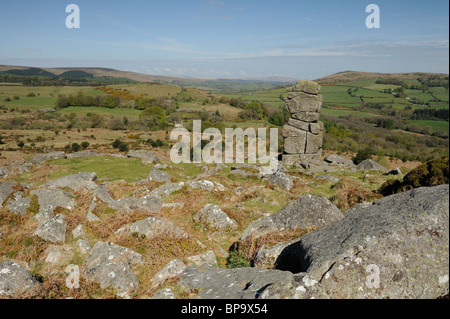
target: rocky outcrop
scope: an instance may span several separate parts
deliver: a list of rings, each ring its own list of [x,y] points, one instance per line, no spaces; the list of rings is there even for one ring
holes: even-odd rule
[[[38,189],[31,191],[31,194],[37,196],[39,205],[39,212],[35,215],[35,219],[42,223],[46,222],[53,214],[55,208],[60,207],[71,210],[77,206],[76,202],[73,198],[72,195],[60,189],[53,189],[55,190],[47,189]]]
[[[219,206],[212,204],[206,204],[194,217],[194,221],[199,223],[204,224],[208,227],[208,229],[221,231],[228,229],[237,229],[238,226],[235,220],[231,219]]]
[[[64,158],[65,157],[65,153],[63,152],[57,151],[55,152],[51,152],[46,154],[42,154],[36,155],[31,158],[31,163],[35,165],[40,165],[44,163],[49,160]]]
[[[332,155],[327,155],[324,159],[325,162],[330,163],[336,165],[342,166],[348,168],[355,168],[356,166],[353,162],[352,160],[345,158],[335,154],[330,154]]]
[[[93,191],[97,186],[95,182],[94,182],[97,178],[97,174],[90,172],[80,172],[78,173],[64,176],[58,179],[49,182],[41,186],[45,188],[69,188],[75,191],[79,191],[84,189]]]
[[[305,272],[320,285],[320,291],[325,291],[328,297],[349,299],[368,298],[437,298],[447,293],[449,285],[449,253],[448,249],[449,235],[449,184],[434,187],[416,189],[403,193],[386,197],[368,205],[360,205],[343,219],[321,229],[307,234],[285,248],[277,259],[277,268],[297,272]],[[292,293],[298,288],[303,291],[297,283],[291,280],[268,288],[267,297],[277,298],[282,296],[290,298],[300,297]],[[287,291],[282,287],[298,287]]]
[[[188,238],[188,234],[182,229],[174,224],[170,221],[161,217],[150,217],[143,220],[141,220],[129,225],[127,225],[119,229],[116,233],[121,234],[131,234],[135,233],[146,236],[146,238],[162,237],[169,238]]]
[[[43,239],[55,243],[64,243],[65,239],[66,231],[66,224],[64,215],[58,214],[51,218],[37,229],[34,234]]]
[[[286,166],[291,166],[303,161],[317,160],[321,160],[322,153],[323,133],[323,123],[319,121],[323,98],[320,94],[320,85],[312,81],[301,81],[289,89],[290,93],[287,98],[285,108],[291,115],[287,124],[283,126],[282,135],[284,138],[284,153],[282,158],[283,162]]]
[[[318,229],[342,219],[344,217],[337,207],[324,197],[313,195],[305,195],[290,203],[278,212],[266,217],[263,217],[251,223],[241,236],[241,241],[251,237],[256,238],[260,237],[266,234],[287,230],[306,229],[304,230]]]
[[[142,160],[142,164],[151,164],[159,161],[155,154],[151,151],[145,150],[130,150],[127,154],[128,157],[138,158]]]
[[[102,288],[113,287],[118,289],[121,291],[132,291],[138,288],[139,284],[139,280],[133,272],[131,267],[144,263],[143,257],[139,254],[127,248],[122,247],[113,243],[105,242],[101,242],[96,243],[83,266],[83,272],[86,277],[100,283]]]
[[[385,167],[370,159],[366,159],[357,165],[356,168],[359,170],[372,170],[387,171],[389,170]]]
[[[147,180],[158,182],[170,182],[171,178],[169,174],[160,170],[156,168],[153,168],[147,177]]]

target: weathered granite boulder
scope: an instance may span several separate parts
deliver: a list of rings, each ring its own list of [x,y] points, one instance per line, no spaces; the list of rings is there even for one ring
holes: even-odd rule
[[[17,215],[23,215],[27,213],[27,210],[30,204],[30,199],[26,197],[24,197],[24,193],[21,191],[17,191],[19,192],[14,193],[13,197],[7,202],[6,207],[12,212]]]
[[[83,274],[88,278],[100,283],[101,288],[113,287],[118,289],[121,291],[132,291],[138,288],[139,282],[131,267],[144,263],[143,257],[139,254],[129,249],[113,243],[99,241],[95,245],[83,266]]]
[[[71,194],[68,193],[60,189],[38,189],[31,191],[31,194],[37,196],[39,205],[39,212],[33,217],[41,223],[46,222],[53,214],[53,212],[56,207],[60,207],[65,208],[70,210],[74,209],[77,205]]]
[[[285,271],[252,268],[248,267],[246,268],[226,269],[208,265],[202,265],[201,267],[191,266],[186,268],[179,274],[180,280],[179,284],[188,288],[197,290],[200,297],[206,299],[256,299],[266,287],[274,283],[291,277],[292,273]]]
[[[130,150],[127,154],[128,157],[140,158],[141,159],[143,164],[151,164],[159,161],[154,152],[147,150]]]
[[[56,180],[51,181],[41,186],[45,188],[63,188],[67,187],[75,191],[79,191],[85,189],[90,190],[94,190],[97,186],[95,182],[94,182],[97,178],[97,174],[92,172],[80,172],[78,173],[64,176]]]
[[[157,195],[148,195],[143,197],[137,198],[124,198],[118,199],[109,204],[110,207],[114,209],[123,211],[128,212],[135,210],[141,210],[151,212],[159,212],[162,208],[162,204],[161,197]]]
[[[186,258],[188,265],[202,266],[207,265],[217,266],[217,260],[215,255],[213,251],[211,250],[210,250],[206,252],[205,253],[193,256],[188,257]]]
[[[76,152],[68,154],[67,155],[66,157],[69,159],[76,158],[81,158],[88,157],[101,156],[96,152],[86,151],[82,151],[80,152]]]
[[[160,182],[170,182],[171,178],[169,174],[160,170],[156,168],[153,168],[150,172],[146,179],[151,181]]]
[[[413,298],[434,299],[448,293],[449,283],[449,184],[427,188],[420,188],[386,197],[368,205],[360,205],[344,218],[319,230],[308,233],[284,249],[277,260],[277,268],[298,272],[307,272],[310,277],[315,279],[330,298],[348,299],[371,298],[387,298],[394,299]],[[281,295],[281,291],[275,286],[268,288],[268,296]]]
[[[321,87],[317,82],[308,80],[299,80],[294,86],[289,88],[288,91],[291,92],[303,92],[309,94],[314,94],[316,95],[320,93]]]
[[[176,191],[178,191],[182,189],[184,187],[185,183],[183,182],[175,183],[171,183],[169,182],[162,185],[156,189],[152,191],[152,194],[161,195],[159,196],[169,195]]]
[[[19,184],[12,182],[1,182],[0,185],[0,207],[3,207],[3,203],[14,191],[14,187],[15,187]]]
[[[189,235],[181,228],[176,225],[170,221],[161,217],[149,217],[144,219],[123,227],[116,231],[117,234],[131,234],[135,233],[146,236],[148,238],[160,237],[171,238],[188,238]]]
[[[66,224],[64,215],[60,214],[57,214],[42,225],[33,233],[43,239],[55,243],[64,243],[65,239],[66,231]]]
[[[241,236],[241,241],[250,237],[257,238],[263,235],[286,230],[305,229],[318,229],[342,219],[344,217],[337,207],[324,197],[313,195],[305,195],[290,203],[278,212],[267,217],[263,217],[251,223]]]
[[[153,277],[152,282],[153,280],[153,287],[156,287],[163,284],[165,281],[173,278],[177,276],[187,267],[181,260],[175,259],[171,261]]]
[[[273,174],[267,175],[263,177],[268,180],[270,184],[278,185],[284,188],[289,191],[294,186],[292,178],[287,174],[281,171],[278,171]]]
[[[355,168],[356,166],[353,162],[352,160],[345,158],[335,154],[329,154],[331,155],[327,155],[324,159],[324,161],[332,164],[341,166],[349,168]]]
[[[27,270],[17,263],[12,261],[6,261],[0,264],[0,296],[14,296],[18,297],[27,292],[31,291],[35,288],[39,287],[39,283],[37,279]]]
[[[238,226],[235,220],[230,218],[219,206],[212,204],[206,204],[194,217],[194,221],[207,225],[208,228],[212,230],[217,230],[219,231],[229,229],[237,229]]]
[[[65,157],[65,153],[61,151],[59,152],[51,152],[46,154],[42,154],[36,155],[31,158],[31,163],[35,165],[40,165],[44,163],[49,160],[64,158]]]
[[[374,170],[387,171],[389,170],[385,167],[370,159],[366,159],[357,165],[356,168],[359,170]]]

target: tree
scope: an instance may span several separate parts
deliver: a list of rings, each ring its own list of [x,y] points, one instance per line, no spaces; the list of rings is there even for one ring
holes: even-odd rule
[[[153,107],[147,108],[141,112],[140,117],[139,115],[139,120],[145,124],[148,128],[152,130],[157,129],[164,129],[169,126],[168,125],[166,113],[162,108],[155,106]]]

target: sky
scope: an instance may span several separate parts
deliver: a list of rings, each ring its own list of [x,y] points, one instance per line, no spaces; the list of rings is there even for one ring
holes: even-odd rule
[[[339,1],[319,0],[315,1],[291,0],[127,0],[90,0],[42,0],[38,1],[24,0],[11,1],[1,0],[0,5],[0,64],[40,67],[104,67],[158,75],[221,78],[289,77],[296,79],[314,79],[331,74],[348,70],[372,72],[424,72],[449,73],[449,2],[445,0],[411,1],[401,0],[343,0]],[[80,12],[80,28],[66,28],[66,6],[72,3],[78,5]],[[380,10],[380,28],[367,28],[366,19],[371,13],[365,12],[368,4],[377,4]]]

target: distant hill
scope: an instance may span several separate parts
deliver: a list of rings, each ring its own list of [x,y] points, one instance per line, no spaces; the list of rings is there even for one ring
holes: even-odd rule
[[[449,74],[433,73],[424,73],[420,72],[406,73],[376,73],[370,72],[348,71],[344,71],[314,80],[320,84],[333,83],[345,83],[357,81],[367,79],[375,79],[379,78],[388,79],[407,79],[430,78],[443,79],[448,78]]]
[[[16,66],[0,65],[0,73],[5,73],[17,75],[28,75],[41,76],[60,77],[69,79],[104,78],[128,79],[132,81],[141,82],[153,82],[164,83],[192,87],[214,92],[233,92],[269,89],[288,83],[295,83],[295,79],[283,77],[277,77],[238,79],[204,78],[182,77],[178,77],[144,74],[135,72],[123,71],[107,68],[85,67],[44,68],[36,68],[20,66]]]

